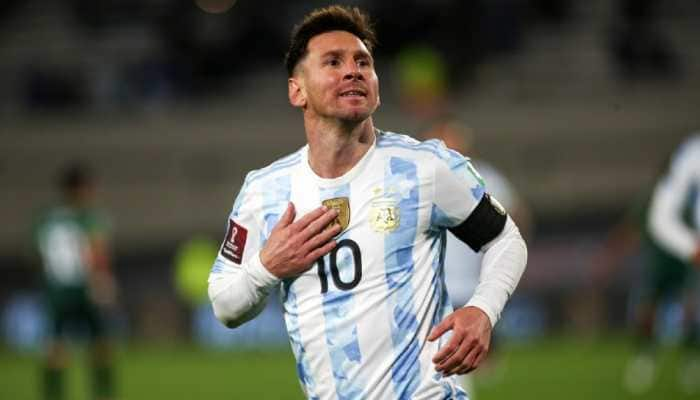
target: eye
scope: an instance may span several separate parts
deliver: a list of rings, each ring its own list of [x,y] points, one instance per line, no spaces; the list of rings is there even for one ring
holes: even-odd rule
[[[331,58],[326,61],[326,65],[335,66],[333,67],[341,65],[341,63],[339,59],[337,58]]]
[[[362,58],[357,60],[357,65],[361,67],[367,67],[371,66],[371,63],[369,59],[365,58]]]

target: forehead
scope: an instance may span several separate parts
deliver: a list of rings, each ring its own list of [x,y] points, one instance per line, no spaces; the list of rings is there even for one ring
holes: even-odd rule
[[[368,54],[370,54],[366,46],[358,37],[351,33],[346,31],[330,31],[314,36],[308,43],[307,50],[310,55],[312,54],[321,55],[333,51],[350,52],[354,53],[359,51]]]

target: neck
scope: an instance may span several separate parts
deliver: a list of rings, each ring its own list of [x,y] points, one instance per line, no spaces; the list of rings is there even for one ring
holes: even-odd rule
[[[305,121],[305,125],[309,147],[309,164],[314,173],[321,177],[330,179],[340,177],[353,168],[366,153],[375,141],[375,135],[372,119],[369,118],[359,123],[330,123],[323,121]]]

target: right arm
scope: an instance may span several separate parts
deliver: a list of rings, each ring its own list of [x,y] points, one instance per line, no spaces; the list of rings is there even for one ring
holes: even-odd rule
[[[209,294],[215,316],[225,325],[230,328],[234,328],[254,318],[264,309],[268,295],[272,289],[276,287],[281,280],[270,273],[261,263],[257,251],[253,256],[239,266],[235,267],[228,266],[221,268],[227,263],[221,260],[221,255],[218,256],[209,279]]]
[[[324,229],[337,217],[337,211],[320,207],[294,222],[295,214],[294,204],[290,203],[266,240],[261,239],[262,235],[255,220],[257,212],[251,208],[246,209],[246,195],[242,192],[243,199],[235,201],[240,207],[235,206],[230,218],[226,236],[220,250],[209,278],[209,296],[212,303],[215,316],[228,327],[234,328],[255,317],[263,310],[269,292],[283,279],[299,275],[310,268],[317,259],[331,251],[336,243],[332,239],[341,229],[336,223],[330,229]]]
[[[657,185],[654,191],[649,212],[649,230],[652,237],[663,247],[683,261],[693,262],[700,251],[698,234],[685,224],[682,219],[683,207],[692,188],[693,182],[698,180],[697,176],[700,172],[700,161],[696,158],[700,156],[700,143],[691,143],[674,158],[667,174]]]
[[[261,312],[266,303],[267,297],[271,290],[280,282],[262,266],[259,257],[263,234],[259,218],[262,211],[258,195],[257,197],[246,183],[238,196],[228,219],[226,233],[209,276],[208,292],[215,316],[227,327],[234,328],[251,319]]]

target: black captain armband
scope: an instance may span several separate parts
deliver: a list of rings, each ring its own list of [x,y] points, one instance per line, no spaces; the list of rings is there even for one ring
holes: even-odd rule
[[[507,220],[507,214],[504,208],[494,199],[486,192],[476,207],[463,223],[449,229],[452,233],[477,253],[483,246],[499,235],[503,230]]]

